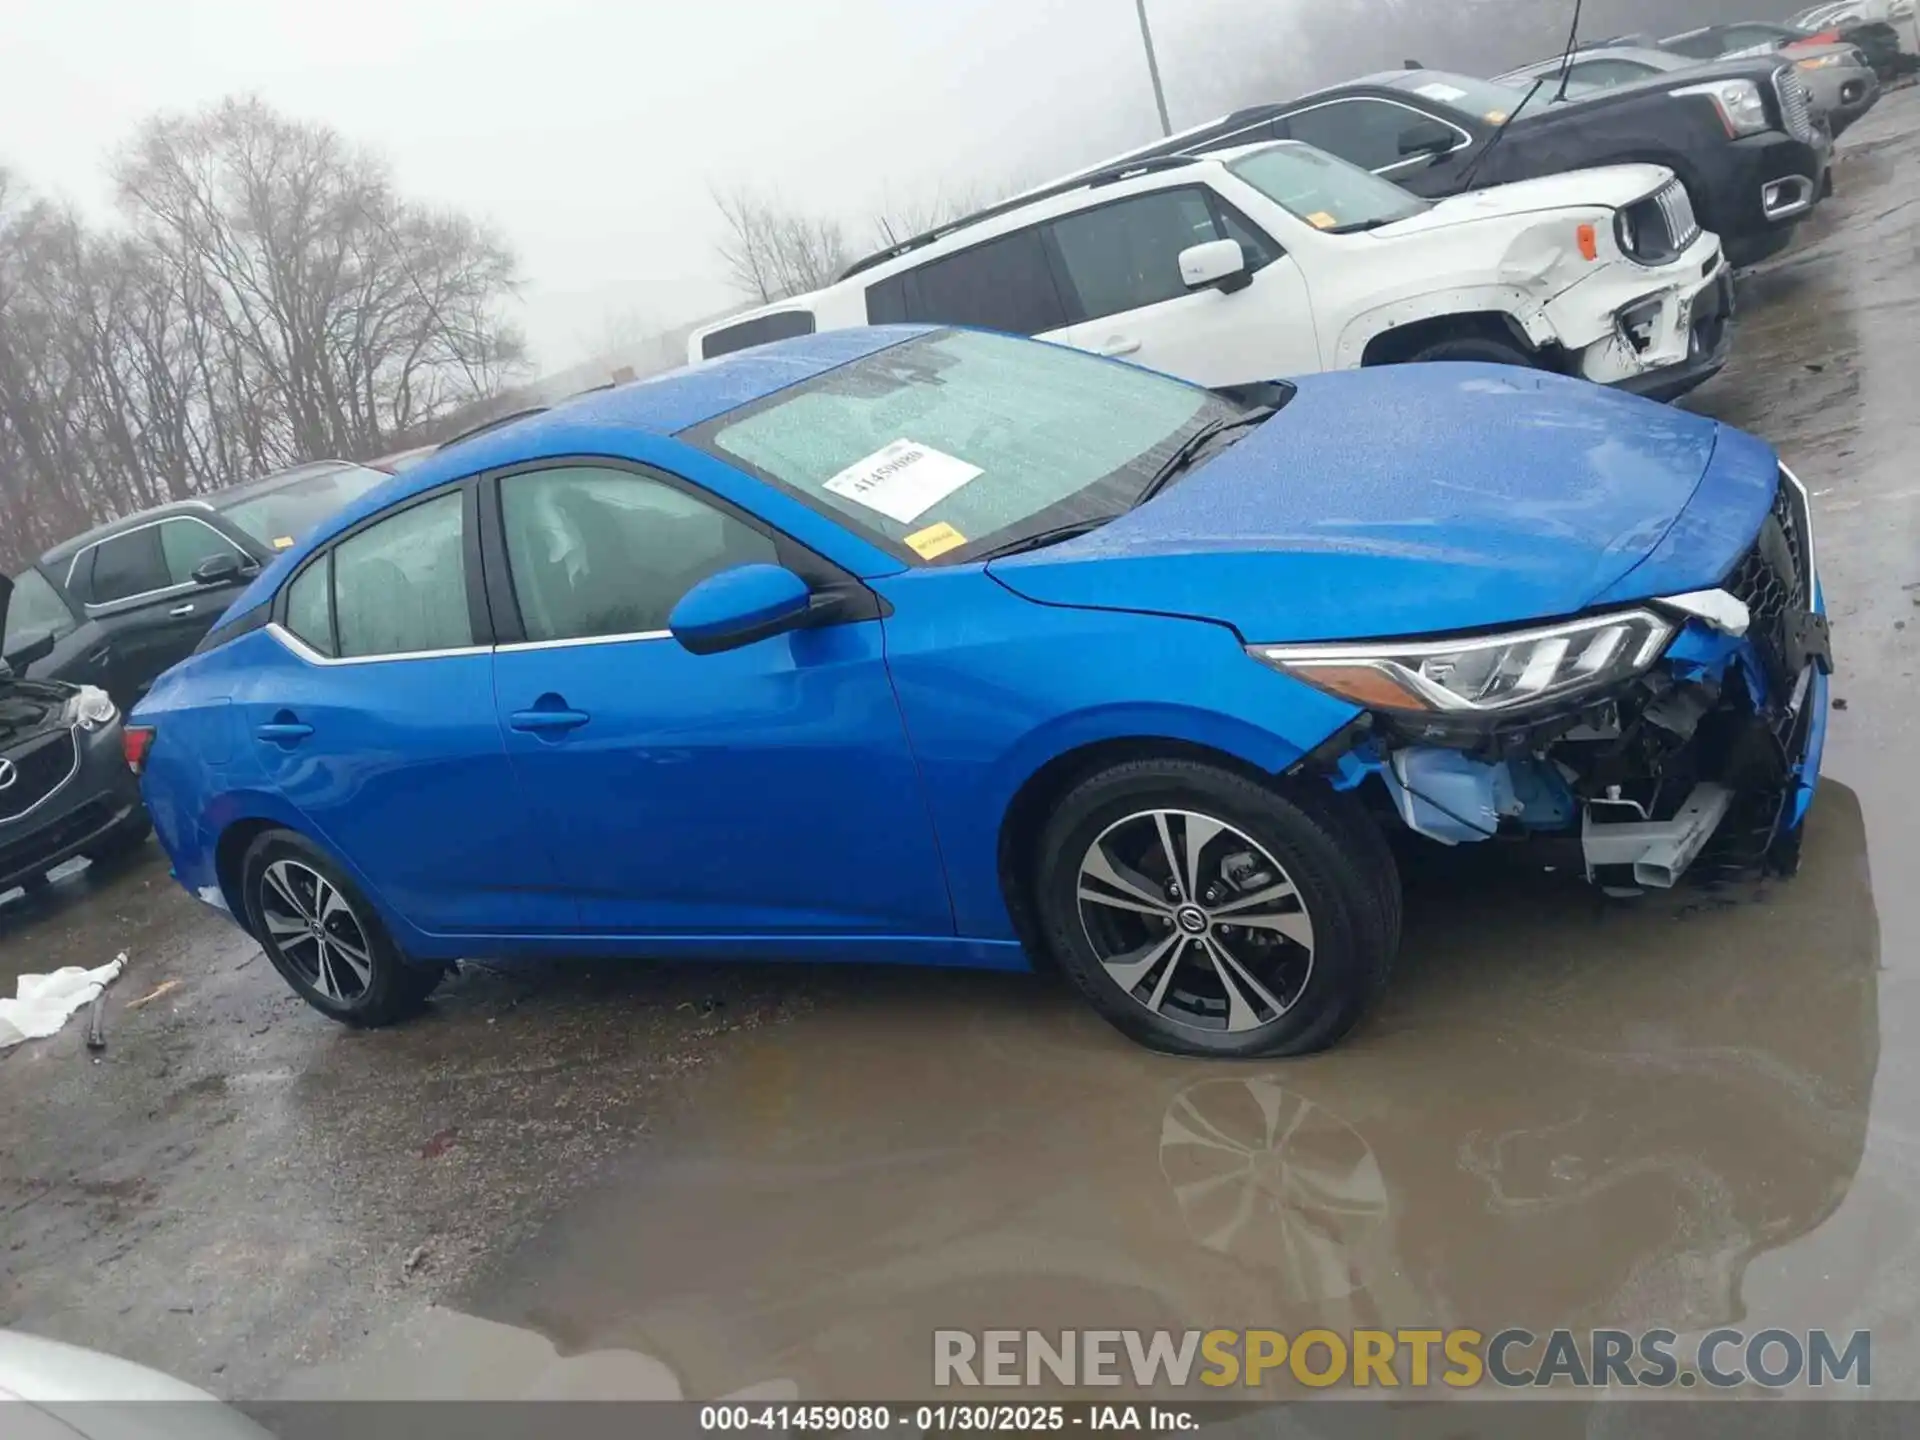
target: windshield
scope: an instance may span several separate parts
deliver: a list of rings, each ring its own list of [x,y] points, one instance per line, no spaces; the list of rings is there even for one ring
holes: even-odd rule
[[[1151,372],[1045,343],[971,331],[943,331],[888,348],[707,423],[692,437],[726,459],[740,462],[908,560],[952,563],[1076,520],[1107,520],[1127,509],[1178,445],[1202,425],[1240,415],[1239,408],[1204,389]]]
[[[319,522],[390,476],[382,472],[353,465],[298,480],[219,508],[229,520],[260,543],[272,549],[287,549]]]
[[[1227,169],[1298,218],[1320,229],[1339,230],[1390,223],[1425,211],[1430,205],[1397,185],[1338,158],[1303,144],[1280,142],[1229,162]]]
[[[1413,82],[1402,87],[1409,92],[1455,110],[1486,124],[1502,125],[1519,109],[1530,85],[1517,88],[1494,81],[1440,72],[1421,72]]]

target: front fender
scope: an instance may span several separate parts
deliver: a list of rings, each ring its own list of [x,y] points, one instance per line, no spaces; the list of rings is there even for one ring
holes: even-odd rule
[[[1240,637],[1226,625],[1165,615],[1039,603],[1017,596],[983,573],[920,570],[875,583],[897,607],[886,626],[887,662],[923,781],[929,813],[944,862],[959,935],[982,939],[1017,939],[1002,893],[999,862],[1001,834],[1010,806],[1026,782],[1057,758],[1092,745],[1118,740],[1159,740],[1216,751],[1269,774],[1284,770],[1354,717],[1357,708],[1273,670],[1247,655]]]

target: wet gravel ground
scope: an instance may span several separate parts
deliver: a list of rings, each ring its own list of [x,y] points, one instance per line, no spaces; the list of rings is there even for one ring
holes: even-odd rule
[[[607,965],[465,970],[412,1026],[360,1035],[324,1022],[292,997],[248,939],[172,887],[157,852],[112,874],[71,874],[42,900],[0,899],[0,989],[20,973],[131,956],[108,1004],[108,1049],[89,1055],[83,1024],[0,1056],[0,1322],[123,1354],[233,1397],[352,1394],[906,1396],[925,1392],[934,1326],[1634,1325],[1873,1328],[1875,1393],[1919,1395],[1920,1035],[1920,721],[1920,89],[1892,94],[1841,141],[1836,192],[1788,253],[1743,278],[1733,363],[1686,404],[1767,436],[1812,489],[1840,665],[1826,770],[1800,878],[1615,906],[1553,881],[1414,876],[1402,968],[1381,1012],[1336,1053],[1278,1066],[1216,1067],[1134,1051],[1048,980],[990,975]]]

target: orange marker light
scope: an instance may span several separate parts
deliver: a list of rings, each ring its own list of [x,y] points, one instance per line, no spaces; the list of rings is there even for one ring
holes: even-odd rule
[[[1576,234],[1579,251],[1586,260],[1591,261],[1597,259],[1597,240],[1594,226],[1589,223],[1583,223],[1577,226]]]

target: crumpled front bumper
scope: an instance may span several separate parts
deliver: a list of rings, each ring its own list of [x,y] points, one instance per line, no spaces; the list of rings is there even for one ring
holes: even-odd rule
[[[1491,841],[1526,841],[1549,865],[1580,870],[1609,890],[1671,887],[1703,854],[1729,870],[1765,865],[1788,870],[1817,784],[1827,727],[1831,662],[1807,491],[1784,465],[1760,532],[1717,588],[1645,602],[1671,616],[1676,628],[1650,672],[1570,714],[1517,721],[1468,744],[1396,743],[1390,726],[1338,765],[1335,788],[1352,788],[1376,774],[1393,809],[1407,828],[1446,845]]]
[[[1730,350],[1735,297],[1732,274],[1716,237],[1703,235],[1680,259],[1665,267],[1640,270],[1635,284],[1619,279],[1605,291],[1586,282],[1559,298],[1556,307],[1605,299],[1604,327],[1576,349],[1569,345],[1572,371],[1586,379],[1662,400],[1673,398],[1710,377],[1724,365]],[[1569,319],[1563,329],[1576,337],[1584,333]]]

